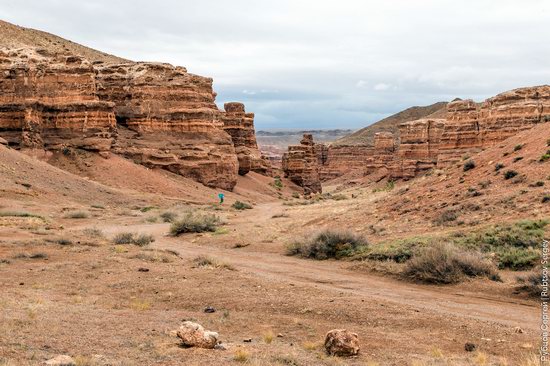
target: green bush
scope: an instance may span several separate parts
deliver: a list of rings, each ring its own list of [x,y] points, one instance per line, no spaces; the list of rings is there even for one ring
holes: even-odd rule
[[[449,284],[461,282],[465,277],[487,277],[495,280],[499,279],[498,273],[492,263],[484,258],[481,254],[473,252],[463,252],[458,250],[453,245],[440,243],[426,248],[407,262],[406,266],[402,274],[406,278],[420,282],[436,284]]]
[[[293,243],[287,247],[287,255],[298,255],[305,258],[310,258],[320,260],[332,258],[339,259],[346,257],[350,257],[364,250],[368,247],[368,243],[366,239],[349,231],[342,231],[329,229],[325,229],[308,239],[298,242]]]
[[[253,209],[251,208],[253,207],[249,204],[244,202],[238,201],[237,201],[233,203],[231,207],[237,210]]]
[[[203,215],[189,212],[181,219],[173,222],[170,228],[170,234],[174,236],[180,235],[186,233],[192,233],[215,232],[217,228],[221,223],[220,217],[212,214],[207,214]]]
[[[507,170],[504,174],[504,178],[508,180],[509,179],[513,178],[518,175],[518,172],[514,170]]]
[[[474,169],[476,166],[475,162],[473,160],[469,160],[464,164],[463,169],[464,172]]]
[[[549,150],[544,154],[543,154],[539,160],[540,162],[544,162],[550,159],[550,150]]]
[[[514,147],[514,151],[518,151],[522,149],[523,148],[523,144],[519,144]]]

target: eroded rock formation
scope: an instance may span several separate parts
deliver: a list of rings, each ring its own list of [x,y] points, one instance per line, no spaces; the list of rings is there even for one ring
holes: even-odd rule
[[[262,156],[257,144],[254,126],[254,113],[246,113],[244,104],[236,102],[224,103],[225,113],[222,113],[223,128],[231,137],[237,154],[239,165],[239,175],[245,175],[250,171],[254,171],[263,174],[268,174],[271,169],[271,164],[267,157]]]
[[[106,64],[101,61],[91,63],[82,57],[48,52],[40,49],[4,50],[0,51],[0,136],[15,148],[39,148],[47,150],[61,150],[67,148],[80,148],[99,152],[106,157],[112,151],[152,168],[162,168],[194,179],[206,185],[231,190],[237,182],[237,173],[244,174],[251,170],[266,174],[270,172],[270,162],[260,154],[256,143],[252,113],[246,113],[241,103],[227,103],[225,112],[219,110],[215,103],[215,94],[212,88],[212,79],[191,74],[184,68],[161,63],[134,63]]]
[[[214,101],[215,97],[212,87],[212,79],[187,73],[186,68],[158,63],[126,63],[113,65],[97,66],[98,93],[100,100],[113,101],[119,134],[113,151],[148,167],[159,167],[194,179],[206,185],[231,190],[236,183],[238,168],[238,161],[231,137],[223,129],[221,114]]]
[[[305,194],[318,193],[322,191],[319,173],[319,162],[315,145],[311,134],[304,134],[302,139],[299,145],[292,145],[288,147],[288,151],[283,155],[282,162],[282,168],[285,176],[295,183],[303,188]]]
[[[23,148],[44,148],[50,150],[59,150],[66,147],[73,147],[106,153],[110,150],[115,129],[115,120],[112,103],[98,100],[94,71],[91,63],[81,57],[51,54],[44,50],[20,49],[22,50],[0,50],[0,133],[11,146]]]

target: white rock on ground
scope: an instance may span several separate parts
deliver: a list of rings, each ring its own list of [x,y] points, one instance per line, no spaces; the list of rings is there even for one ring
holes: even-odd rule
[[[359,342],[357,334],[344,329],[335,329],[328,332],[325,338],[325,342],[324,344],[326,352],[330,355],[341,356],[353,356],[358,354],[360,349]]]
[[[180,327],[177,332],[177,336],[182,340],[182,344],[189,347],[197,347],[202,348],[213,349],[218,342],[218,333],[210,331],[206,331],[200,324],[188,321],[185,321]]]
[[[44,362],[44,365],[53,366],[76,366],[76,363],[73,358],[67,355],[60,355],[53,358]]]

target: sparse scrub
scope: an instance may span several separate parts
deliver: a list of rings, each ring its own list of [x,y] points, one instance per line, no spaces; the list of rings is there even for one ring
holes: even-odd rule
[[[218,268],[225,269],[233,271],[235,270],[235,267],[229,264],[225,263],[204,255],[201,255],[196,257],[193,261],[194,265],[197,267],[205,267]]]
[[[458,211],[453,209],[450,209],[443,212],[433,221],[434,223],[435,224],[440,226],[444,225],[448,225],[450,223],[454,222],[458,219],[459,215]]]
[[[519,285],[519,290],[527,293],[531,297],[536,298],[540,298],[543,290],[542,283],[542,273],[540,268],[534,270],[522,276],[518,276],[516,279]]]
[[[311,258],[321,260],[332,258],[339,259],[352,256],[357,253],[366,249],[368,244],[366,239],[349,231],[341,231],[329,229],[325,229],[312,237],[299,242],[293,243],[287,247],[287,255],[298,255],[305,258]]]
[[[281,213],[274,214],[271,218],[273,219],[278,218],[285,218],[289,217],[289,215],[283,212]]]
[[[550,194],[545,194],[547,195],[544,195],[541,201],[542,203],[546,203],[550,202]]]
[[[83,231],[82,230],[83,234],[90,238],[94,238],[99,239],[104,238],[104,234],[101,229],[95,228],[85,228]]]
[[[248,361],[250,357],[250,354],[246,349],[242,348],[238,348],[235,352],[233,358],[235,361],[244,363]]]
[[[524,145],[523,144],[519,144],[514,147],[514,151],[518,151],[522,149]]]
[[[504,174],[504,178],[507,180],[511,179],[517,176],[518,174],[518,172],[514,170],[507,170]]]
[[[465,172],[474,169],[476,166],[475,162],[472,160],[468,160],[463,166],[463,171]]]
[[[186,233],[192,233],[215,232],[217,228],[221,223],[221,220],[218,216],[210,214],[203,215],[189,212],[182,218],[172,223],[170,230],[170,234],[173,236],[177,236]]]
[[[269,331],[263,334],[263,339],[266,344],[271,344],[274,338],[274,336],[273,332]]]
[[[424,249],[423,251],[408,261],[403,272],[403,277],[416,281],[435,284],[448,284],[457,283],[468,277],[486,277],[494,279],[498,279],[498,274],[495,267],[478,253],[470,253],[458,251],[455,247],[449,244],[440,243]]]
[[[125,232],[121,233],[117,233],[113,239],[113,243],[118,245],[127,244],[131,244],[139,246],[145,246],[149,244],[154,241],[154,236],[147,234],[140,234],[129,232]]]
[[[156,207],[154,206],[146,206],[141,208],[140,207],[140,211],[144,213],[150,211],[154,209],[156,209]]]
[[[540,157],[539,161],[542,162],[548,161],[550,158],[550,150],[546,150],[548,151]]]
[[[501,170],[501,169],[505,167],[505,165],[501,163],[497,163],[495,166],[495,171],[497,172]]]
[[[274,187],[279,190],[281,190],[283,188],[283,184],[281,178],[279,176],[275,176],[277,177],[274,177],[274,181],[270,184]]]
[[[513,160],[514,163],[519,161],[523,160],[523,157],[521,156],[517,156],[519,157],[515,157]]]
[[[85,211],[72,211],[74,212],[69,212],[64,216],[65,218],[76,219],[85,219],[90,217],[89,213]]]
[[[233,203],[231,207],[237,210],[253,209],[251,208],[253,207],[249,204],[245,202],[239,201],[237,199],[237,201]]]
[[[70,239],[62,238],[56,240],[57,244],[62,245],[72,245],[73,243]]]
[[[160,214],[160,218],[164,221],[162,222],[170,223],[174,222],[177,217],[177,214],[171,211],[166,211]]]
[[[44,219],[43,216],[23,211],[0,211],[0,217],[31,217],[42,219]]]

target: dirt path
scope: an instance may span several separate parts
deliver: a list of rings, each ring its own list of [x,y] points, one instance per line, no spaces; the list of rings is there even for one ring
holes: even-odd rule
[[[442,315],[473,319],[536,331],[539,326],[539,316],[537,308],[534,303],[495,294],[458,290],[452,287],[443,287],[416,285],[374,275],[355,272],[345,268],[342,263],[334,261],[318,261],[306,260],[258,250],[253,247],[243,249],[228,249],[215,245],[200,245],[192,242],[194,235],[175,238],[167,236],[168,224],[127,225],[123,229],[151,233],[157,238],[152,247],[159,249],[168,249],[176,251],[185,259],[190,259],[200,255],[208,255],[231,264],[242,272],[278,283],[284,282],[311,286],[331,292],[352,294],[366,301],[389,302],[424,312],[434,312]],[[268,219],[281,208],[279,203],[266,203],[241,213],[231,221],[231,226],[235,226],[246,235],[254,235],[262,225],[268,225]],[[107,232],[123,231],[121,227],[104,227]]]

